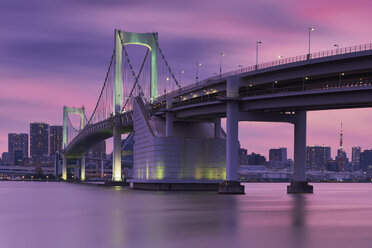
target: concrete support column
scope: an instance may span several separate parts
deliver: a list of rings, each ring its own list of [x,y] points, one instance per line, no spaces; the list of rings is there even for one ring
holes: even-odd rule
[[[170,112],[166,112],[166,137],[174,136],[173,135],[173,127],[174,113]]]
[[[297,117],[297,120],[294,125],[294,181],[306,181],[306,111],[300,111],[296,113]]]
[[[215,132],[214,137],[217,138],[221,138],[221,119],[219,118],[215,120],[214,125],[214,134]]]
[[[81,181],[85,181],[86,177],[85,176],[85,161],[86,163],[85,158],[85,154],[84,157],[83,155],[81,159],[80,170],[80,179]]]
[[[238,141],[238,122],[239,106],[238,102],[228,102],[226,110],[227,112],[226,124],[227,124],[226,150],[226,181],[238,181],[238,150],[239,146]]]
[[[112,180],[114,182],[118,182],[122,181],[121,172],[121,133],[118,127],[114,126],[113,129],[113,153]]]
[[[100,175],[103,180],[104,176],[104,162],[103,157],[102,155],[101,162],[101,168],[100,172],[101,174]]]
[[[297,111],[296,114],[296,119],[294,123],[294,171],[293,180],[287,188],[287,193],[313,193],[313,186],[308,184],[306,180],[306,111]]]
[[[65,155],[63,153],[62,158],[62,180],[67,180],[67,159]]]

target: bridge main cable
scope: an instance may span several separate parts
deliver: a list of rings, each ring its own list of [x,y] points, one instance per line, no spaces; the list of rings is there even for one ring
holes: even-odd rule
[[[127,100],[123,107],[121,111],[123,112],[135,88],[135,87],[137,84],[143,68],[146,60],[148,56],[149,50],[150,49],[148,49],[144,59],[143,61],[138,75],[135,73],[131,62],[123,41],[121,36],[119,36],[120,38],[121,44],[123,48],[124,54],[125,52],[125,57],[126,59],[132,74],[135,79],[135,81],[132,88]],[[140,85],[139,86],[140,92],[144,93]]]
[[[167,67],[170,74],[174,80],[177,86],[180,88],[181,86],[173,73],[165,57],[160,47],[157,39],[155,33],[153,33],[154,39],[161,55],[165,63],[165,64]]]
[[[106,73],[106,74],[103,86],[100,93],[99,97],[94,110],[92,114],[89,119],[88,123],[86,124],[90,124],[90,123],[93,117],[96,112],[97,109],[102,96],[107,82],[107,78],[108,79],[111,67],[114,57],[115,53],[115,49],[113,49],[113,51],[110,61],[108,69]]]

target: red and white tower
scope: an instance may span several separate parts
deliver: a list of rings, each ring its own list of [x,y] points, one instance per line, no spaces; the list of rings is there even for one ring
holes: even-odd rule
[[[343,136],[342,123],[341,123],[340,140],[340,146],[338,150],[338,163],[339,169],[340,167],[343,172],[345,169],[344,151],[343,148]]]

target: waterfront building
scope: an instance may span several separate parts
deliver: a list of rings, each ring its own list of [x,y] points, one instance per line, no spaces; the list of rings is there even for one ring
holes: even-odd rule
[[[62,149],[63,135],[63,127],[61,126],[51,125],[49,128],[49,155],[51,156],[55,156],[56,152],[61,150]]]
[[[254,153],[250,153],[252,154],[248,155],[248,163],[246,164],[251,165],[265,165],[266,163],[266,157],[263,156],[259,154]]]
[[[30,126],[30,156],[34,163],[36,164],[41,163],[42,158],[48,156],[48,147],[49,147],[48,143],[49,139],[49,125],[45,123],[31,123]]]
[[[370,169],[372,169],[372,149],[370,150],[365,150],[361,153],[360,154],[360,168],[364,171],[366,172],[367,171]]]
[[[17,134],[15,133],[9,133],[8,136],[8,162],[11,166],[16,164],[16,163],[19,159],[20,153],[22,152],[22,156],[20,159],[26,159],[28,156],[28,134],[24,133]],[[15,151],[18,150],[17,159],[15,157]]]
[[[248,153],[247,149],[241,148],[240,147],[239,152],[238,159],[239,165],[244,165],[248,164],[248,157],[247,153]]]
[[[2,162],[4,165],[9,163],[8,158],[8,152],[3,152],[2,155]]]
[[[306,164],[308,169],[313,170],[326,171],[327,169],[327,162],[332,159],[331,158],[331,149],[330,147],[322,146],[307,146],[306,149]]]
[[[353,171],[361,169],[360,168],[360,159],[361,147],[359,146],[355,147],[352,147],[352,169]]]
[[[105,140],[100,142],[95,145],[90,149],[89,150],[86,155],[87,157],[98,158],[106,157],[106,144]]]
[[[22,165],[22,163],[24,159],[24,154],[23,150],[17,150],[19,149],[13,151],[15,152],[13,152],[14,158],[14,164],[12,165],[18,165],[16,166]]]
[[[105,141],[101,141],[94,146],[85,154],[86,156],[86,176],[89,177],[98,177],[102,174],[101,173],[102,160],[105,160],[107,155],[106,152],[106,143]]]
[[[269,152],[269,159],[270,167],[273,168],[281,168],[286,166],[287,162],[287,148],[281,148],[277,149],[270,149]]]

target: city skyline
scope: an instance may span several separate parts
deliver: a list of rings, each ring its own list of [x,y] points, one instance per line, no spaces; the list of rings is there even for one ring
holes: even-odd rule
[[[199,70],[201,80],[219,71],[219,53],[223,50],[222,71],[237,69],[239,65],[249,66],[255,64],[255,46],[257,40],[263,41],[259,48],[259,62],[275,60],[278,56],[289,57],[307,53],[307,32],[309,27],[316,28],[312,34],[311,52],[334,49],[335,44],[342,47],[372,42],[372,36],[368,31],[367,24],[371,19],[368,10],[371,3],[367,1],[357,1],[358,4],[340,0],[336,6],[332,1],[313,1],[309,3],[300,3],[267,1],[248,2],[232,1],[227,5],[222,2],[201,2],[193,1],[175,4],[169,1],[159,1],[156,6],[150,1],[127,2],[123,3],[115,2],[102,5],[98,2],[88,4],[84,1],[46,4],[42,1],[27,2],[23,1],[5,1],[2,7],[0,27],[3,34],[0,41],[8,50],[1,50],[0,63],[0,84],[3,89],[0,95],[1,109],[0,152],[7,152],[7,133],[27,133],[28,123],[39,121],[62,125],[62,109],[64,105],[80,107],[84,105],[90,114],[98,96],[113,45],[113,29],[117,28],[140,32],[159,31],[159,42],[174,71],[185,70],[182,80],[183,85],[195,82],[195,62],[202,61],[203,65]],[[372,119],[372,109],[357,109],[308,112],[307,145],[326,145],[332,147],[333,154],[338,146],[339,124],[344,123],[344,147],[350,158],[351,146],[361,146],[363,150],[371,148],[372,135],[369,131],[369,124]],[[241,146],[268,157],[268,150],[273,147],[288,147],[288,157],[293,157],[293,127],[289,124],[255,123],[240,123],[239,135]],[[20,4],[28,9],[27,13],[19,8]],[[139,17],[140,13],[150,13],[145,17]],[[158,19],[155,26],[151,20]],[[166,14],[162,10],[166,6]],[[195,10],[195,4],[200,7]]]
[[[30,127],[35,124],[44,124],[48,126],[48,132],[50,137],[47,142],[49,147],[48,151],[50,156],[55,154],[55,150],[56,151],[60,149],[57,147],[61,147],[62,141],[62,136],[57,134],[57,130],[62,133],[62,126],[58,125],[52,125],[45,122],[32,122],[34,123],[29,123]],[[287,147],[280,146],[274,147],[275,146],[270,146],[263,152],[256,151],[252,150],[248,150],[244,145],[239,147],[248,151],[248,155],[253,153],[264,156],[265,158],[269,159],[271,150],[276,150],[285,149],[285,154],[291,154]],[[318,145],[320,144],[312,145],[307,144],[306,147],[330,147],[331,158],[337,158],[337,153],[340,147],[340,145],[337,147],[331,147],[326,144]],[[346,151],[346,155],[351,159],[354,155],[354,149],[358,147],[360,151],[372,149],[372,148],[368,147],[364,148],[358,145],[354,145],[350,147],[350,152]],[[27,133],[8,133],[8,148],[9,146],[9,135],[27,135],[26,139],[30,140],[30,136],[31,130]],[[31,142],[27,142],[26,150],[28,151],[29,147],[31,146]],[[61,142],[61,145],[56,145],[54,138]],[[0,154],[4,152],[9,153],[9,149],[5,149],[7,150],[0,152]],[[287,158],[293,160],[293,157],[289,156]],[[342,130],[342,136],[344,134]],[[52,137],[56,135],[58,137]],[[340,141],[340,135],[339,137],[339,143]],[[332,152],[334,148],[334,154]],[[341,129],[340,131],[339,135],[341,133]],[[52,149],[52,145],[54,148]]]

